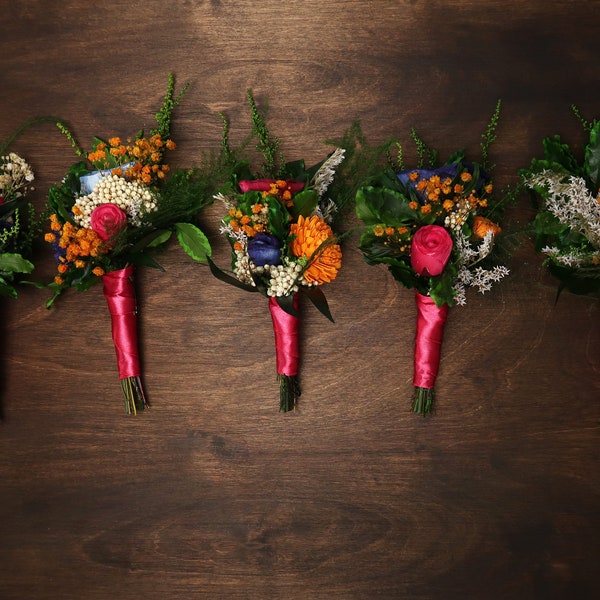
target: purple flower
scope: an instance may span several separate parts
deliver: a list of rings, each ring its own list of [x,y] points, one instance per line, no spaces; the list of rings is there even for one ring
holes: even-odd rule
[[[248,243],[248,254],[255,266],[274,265],[281,265],[281,250],[282,244],[279,239],[271,235],[263,233],[257,233]]]

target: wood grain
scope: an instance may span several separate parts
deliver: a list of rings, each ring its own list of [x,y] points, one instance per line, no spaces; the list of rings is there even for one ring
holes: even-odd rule
[[[327,292],[335,324],[304,306],[300,407],[294,414],[278,414],[272,329],[264,301],[224,285],[171,245],[161,260],[166,272],[140,271],[137,278],[145,382],[153,409],[128,419],[123,412],[106,307],[100,288],[67,294],[48,312],[45,291],[26,288],[17,301],[2,300],[0,365],[4,419],[0,426],[0,597],[4,599],[255,598],[315,599],[598,598],[599,456],[600,336],[598,299],[563,294],[556,303],[556,285],[527,241],[511,259],[511,277],[485,295],[470,295],[467,307],[453,309],[447,324],[434,419],[419,419],[409,413],[415,316],[412,294],[395,283],[385,270],[365,265],[353,236],[344,247],[344,268]],[[67,0],[63,2],[5,2],[0,27],[0,140],[31,116],[51,114],[67,119],[86,148],[94,135],[130,135],[151,125],[171,70],[191,87],[175,117],[176,163],[189,166],[221,141],[220,110],[231,120],[233,142],[250,132],[245,90],[251,88],[261,105],[269,101],[269,123],[288,157],[318,161],[356,118],[374,144],[392,135],[408,141],[412,126],[445,157],[459,146],[475,151],[498,97],[504,100],[494,157],[499,185],[515,183],[519,169],[541,154],[541,137],[558,132],[571,144],[582,144],[585,135],[568,107],[574,102],[589,119],[598,116],[597,30],[600,2],[435,0],[295,2],[256,1],[90,2]],[[50,124],[26,132],[13,146],[35,166],[37,207],[42,208],[48,186],[59,181],[74,158],[68,144]],[[207,208],[202,221],[222,265],[228,253],[218,231],[221,206]],[[50,281],[54,268],[48,249],[39,244],[36,275]],[[526,196],[511,214],[523,226],[532,215]]]

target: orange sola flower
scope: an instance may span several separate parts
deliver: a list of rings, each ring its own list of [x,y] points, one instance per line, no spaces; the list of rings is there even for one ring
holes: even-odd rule
[[[342,253],[339,245],[334,243],[335,239],[331,227],[320,217],[315,215],[308,218],[300,216],[297,223],[291,224],[290,233],[294,237],[290,248],[293,255],[300,258],[308,259],[308,266],[303,274],[305,281],[318,284],[334,281],[341,266]]]
[[[474,217],[474,222],[472,230],[474,236],[483,239],[490,231],[494,237],[502,231],[501,227],[496,224],[488,218],[478,215]]]

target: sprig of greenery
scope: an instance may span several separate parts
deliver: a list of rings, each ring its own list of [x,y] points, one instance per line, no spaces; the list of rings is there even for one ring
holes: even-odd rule
[[[418,134],[414,128],[411,128],[410,136],[415,144],[419,159],[417,164],[417,168],[423,168],[425,163],[425,159],[427,156],[430,168],[437,166],[438,154],[437,150],[431,149]]]
[[[480,146],[482,155],[482,162],[481,162],[483,169],[490,171],[494,169],[495,165],[488,164],[489,154],[489,150],[494,141],[497,139],[496,130],[499,122],[501,106],[501,102],[500,98],[497,102],[495,109],[485,131],[482,135]]]
[[[57,121],[56,125],[59,130],[67,139],[70,143],[76,154],[78,156],[82,158],[87,159],[87,153],[81,149],[74,135],[65,123],[61,121]]]
[[[269,129],[264,118],[259,111],[251,90],[247,90],[246,94],[250,106],[251,112],[252,133],[257,137],[258,141],[256,147],[261,153],[264,159],[262,175],[275,178],[281,175],[285,166],[285,162],[283,154],[279,148],[280,143],[278,136],[271,136]]]
[[[585,119],[582,115],[578,107],[572,103],[571,108],[574,114],[579,121],[585,131],[589,133],[592,129],[595,121],[590,122]]]
[[[157,127],[151,130],[151,134],[160,134],[163,140],[169,139],[171,134],[172,114],[175,108],[180,102],[185,93],[189,87],[189,82],[187,82],[177,96],[174,96],[175,90],[175,77],[173,73],[169,71],[168,78],[168,82],[167,91],[162,106],[155,116],[157,124]]]

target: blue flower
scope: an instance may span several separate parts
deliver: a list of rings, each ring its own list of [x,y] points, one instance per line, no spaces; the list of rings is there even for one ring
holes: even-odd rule
[[[263,233],[257,233],[248,243],[248,254],[255,266],[274,265],[281,265],[281,252],[282,242],[274,236]]]

